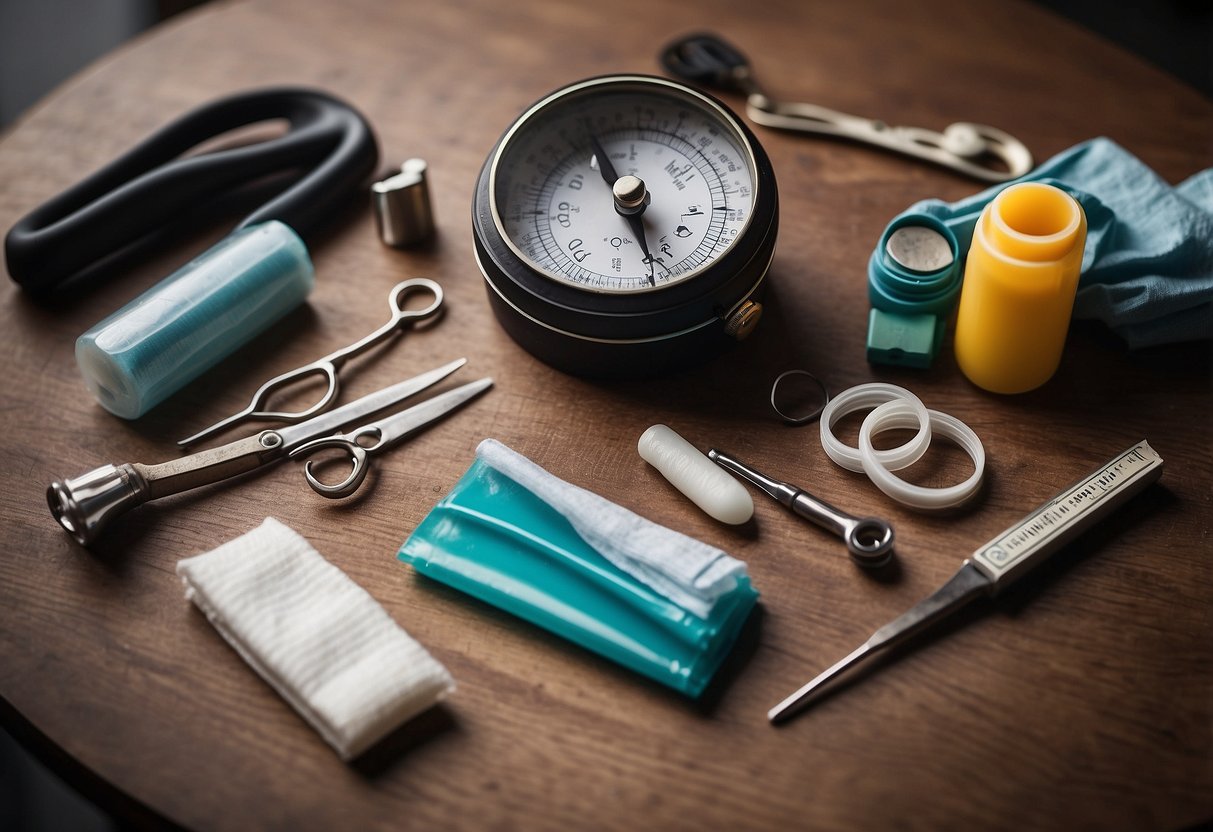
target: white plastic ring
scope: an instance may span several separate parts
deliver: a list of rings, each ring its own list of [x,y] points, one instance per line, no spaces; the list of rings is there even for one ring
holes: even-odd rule
[[[931,441],[931,424],[927,409],[918,397],[904,388],[887,383],[875,382],[852,387],[839,394],[827,404],[820,417],[820,432],[823,449],[834,462],[850,471],[861,472],[865,470],[859,449],[844,444],[833,435],[832,428],[843,416],[855,411],[893,402],[905,402],[917,419],[918,433],[902,446],[886,450],[872,451],[876,458],[887,470],[899,470],[913,464],[924,455]]]
[[[958,485],[940,488],[931,488],[910,484],[892,474],[881,462],[872,442],[872,437],[881,431],[900,428],[909,428],[918,423],[918,414],[912,404],[906,400],[895,400],[879,406],[866,417],[860,429],[860,452],[863,470],[880,490],[897,501],[914,508],[929,510],[945,509],[961,505],[975,494],[982,482],[986,459],[983,445],[975,433],[964,423],[952,416],[933,410],[928,411],[931,429],[955,441],[972,459],[975,470],[970,477]]]

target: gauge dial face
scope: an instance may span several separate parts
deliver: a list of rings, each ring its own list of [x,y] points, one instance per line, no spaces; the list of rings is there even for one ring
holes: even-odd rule
[[[499,232],[517,255],[546,277],[584,290],[607,293],[634,293],[654,291],[688,280],[712,265],[746,230],[755,202],[755,160],[747,142],[733,124],[731,115],[711,101],[651,79],[641,81],[616,79],[606,83],[585,82],[539,103],[517,122],[501,143],[490,179],[490,198]],[[629,215],[618,208],[611,181],[630,176],[640,178],[648,200],[639,212]]]

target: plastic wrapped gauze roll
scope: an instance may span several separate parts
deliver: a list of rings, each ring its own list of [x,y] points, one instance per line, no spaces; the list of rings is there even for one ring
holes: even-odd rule
[[[89,389],[106,409],[122,418],[135,419],[226,356],[304,300],[314,285],[314,270],[303,241],[289,226],[274,219],[236,232],[80,336],[76,343],[76,359]]]

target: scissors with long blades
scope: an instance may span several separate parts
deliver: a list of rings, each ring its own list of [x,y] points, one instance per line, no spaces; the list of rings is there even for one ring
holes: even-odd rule
[[[53,482],[47,489],[48,504],[55,519],[82,545],[93,543],[113,518],[143,503],[244,474],[288,456],[294,450],[385,409],[441,381],[466,363],[466,358],[458,360],[390,386],[302,423],[270,430],[171,461],[152,465],[138,463],[108,464],[80,476]],[[379,429],[384,437],[375,450],[416,431],[447,414],[491,386],[491,379],[481,379],[440,395],[379,422],[358,430]],[[351,494],[365,476],[365,459],[355,473],[358,481],[346,490]]]
[[[395,284],[389,295],[390,319],[376,330],[356,342],[309,363],[268,380],[254,394],[249,404],[243,409],[178,442],[182,448],[194,445],[211,436],[245,421],[256,419],[296,423],[318,414],[330,406],[339,392],[339,371],[347,361],[362,354],[395,333],[439,314],[443,303],[443,292],[438,283],[425,278],[414,278]],[[321,398],[309,407],[296,411],[276,411],[267,409],[270,397],[309,378],[323,378],[326,386]],[[406,306],[412,297],[430,295],[430,302],[421,308],[413,309]]]
[[[288,457],[295,459],[322,449],[339,448],[348,452],[351,463],[351,472],[338,483],[328,484],[319,479],[313,470],[313,463],[310,459],[305,465],[305,478],[314,491],[323,496],[335,499],[349,496],[357,491],[369,470],[368,455],[377,454],[419,430],[460,404],[478,395],[492,385],[492,380],[486,378],[449,391],[408,409],[345,433],[313,439],[291,451]]]

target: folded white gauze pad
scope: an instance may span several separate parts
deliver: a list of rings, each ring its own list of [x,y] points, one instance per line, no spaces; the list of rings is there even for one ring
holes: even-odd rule
[[[322,735],[344,760],[356,756],[405,721],[432,706],[455,687],[449,672],[389,617],[384,608],[291,529],[269,517],[261,526],[207,553],[178,562],[177,571],[186,586],[186,597],[196,604],[230,645]]]
[[[476,452],[478,458],[531,492],[565,517],[582,539],[616,567],[643,582],[691,613],[705,619],[709,617],[717,600],[737,586],[737,577],[746,574],[746,565],[721,550],[650,521],[598,495],[557,478],[530,460],[496,441],[489,439],[481,442]]]

